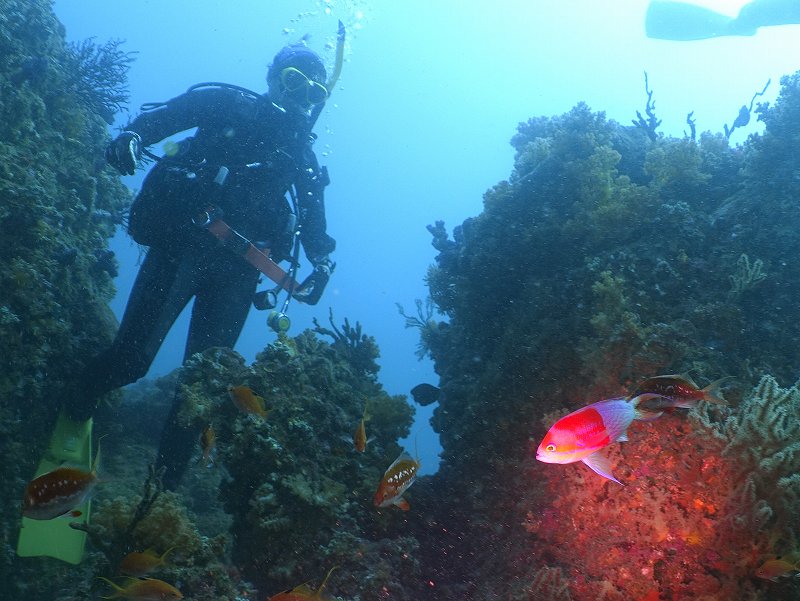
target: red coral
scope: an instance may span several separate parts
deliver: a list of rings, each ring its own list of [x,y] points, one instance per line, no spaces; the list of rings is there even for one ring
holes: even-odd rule
[[[742,581],[750,580],[759,560],[752,550],[766,545],[755,531],[734,526],[737,513],[743,512],[734,499],[735,482],[727,459],[721,458],[719,444],[704,432],[695,431],[683,415],[675,413],[651,423],[635,423],[629,432],[630,442],[613,445],[606,450],[624,487],[601,478],[582,465],[540,465],[540,476],[547,480],[547,503],[528,519],[526,527],[538,536],[536,554],[563,568],[572,578],[569,589],[574,600],[615,599],[669,600],[708,597],[720,599],[738,598]]]

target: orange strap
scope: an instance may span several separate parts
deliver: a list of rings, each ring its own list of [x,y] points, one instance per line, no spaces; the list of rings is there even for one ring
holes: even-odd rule
[[[246,238],[234,230],[226,223],[220,219],[215,219],[206,225],[206,229],[231,250],[241,255],[260,272],[289,292],[293,292],[296,287],[295,281],[276,263],[269,258],[269,248],[262,252]]]

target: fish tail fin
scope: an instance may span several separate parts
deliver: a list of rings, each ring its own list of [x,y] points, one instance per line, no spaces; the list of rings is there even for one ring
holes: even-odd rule
[[[110,596],[103,596],[102,599],[113,599],[120,598],[120,593],[124,593],[124,589],[109,579],[104,577],[98,577],[96,578],[105,582],[112,587],[114,593]]]
[[[727,405],[727,402],[722,395],[720,389],[722,383],[727,380],[732,378],[732,376],[726,376],[712,382],[701,390],[703,394],[702,400],[713,403]]]
[[[162,564],[164,563],[167,556],[170,553],[178,547],[176,546],[171,546],[160,555],[159,560]]]
[[[257,414],[261,417],[265,419],[268,417],[272,410],[272,408],[267,408],[265,399],[261,396],[255,395],[255,399],[257,406],[258,410]]]
[[[329,578],[332,572],[338,568],[338,566],[332,566],[334,567],[330,568],[317,591],[315,596],[319,597],[322,591],[326,585]]]
[[[98,440],[97,447],[97,451],[93,462],[91,468],[91,473],[97,475],[98,469],[100,464],[101,452],[101,441],[109,434],[103,434]]]

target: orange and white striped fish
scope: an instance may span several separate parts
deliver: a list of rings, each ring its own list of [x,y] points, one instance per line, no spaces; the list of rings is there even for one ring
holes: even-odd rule
[[[23,516],[36,520],[50,520],[66,514],[77,516],[80,512],[72,512],[75,508],[83,503],[91,494],[98,481],[97,472],[100,455],[99,447],[90,472],[76,467],[62,466],[34,478],[26,487],[23,499]]]
[[[373,500],[375,507],[388,507],[394,505],[407,512],[410,507],[407,501],[401,495],[414,483],[421,463],[413,458],[404,450],[386,471],[381,480]]]

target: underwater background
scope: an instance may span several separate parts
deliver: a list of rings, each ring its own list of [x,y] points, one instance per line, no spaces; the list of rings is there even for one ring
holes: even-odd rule
[[[98,577],[116,578],[118,561],[130,549],[174,550],[156,575],[176,585],[187,599],[264,599],[306,581],[317,585],[334,565],[324,592],[342,599],[670,600],[797,599],[800,587],[791,577],[767,581],[754,575],[767,559],[800,551],[800,401],[798,364],[800,83],[795,25],[762,31],[754,37],[679,44],[644,40],[644,3],[499,3],[492,10],[478,3],[242,2],[87,3],[0,0],[0,447],[2,451],[2,599],[94,599],[110,593]],[[211,349],[177,371],[184,335],[178,327],[147,380],[113,396],[95,419],[104,455],[86,557],[80,566],[15,556],[21,496],[52,431],[62,387],[86,357],[111,341],[141,250],[118,233],[138,179],[118,177],[102,160],[103,147],[142,102],[168,99],[200,81],[220,80],[262,90],[264,70],[278,48],[311,32],[309,44],[330,60],[337,18],[350,32],[343,76],[319,122],[318,152],[333,174],[327,196],[329,230],[339,241],[337,272],[319,308],[293,307],[290,336],[276,339],[254,310],[237,349]],[[632,426],[629,442],[608,447],[621,488],[580,466],[536,463],[535,448],[556,418],[599,399],[626,395],[642,378],[689,372],[702,386],[725,375],[727,407],[705,406]],[[215,467],[194,466],[177,492],[161,491],[148,472],[174,386],[184,387],[186,423],[215,425]],[[425,473],[406,494],[411,510],[373,508],[374,488],[403,447],[414,455],[416,445]],[[239,413],[226,396],[231,383],[260,391],[274,409],[266,421]],[[369,449],[358,456],[348,441],[368,402]],[[407,392],[422,380],[441,387],[437,403],[415,406]],[[730,132],[744,104],[750,121]]]

